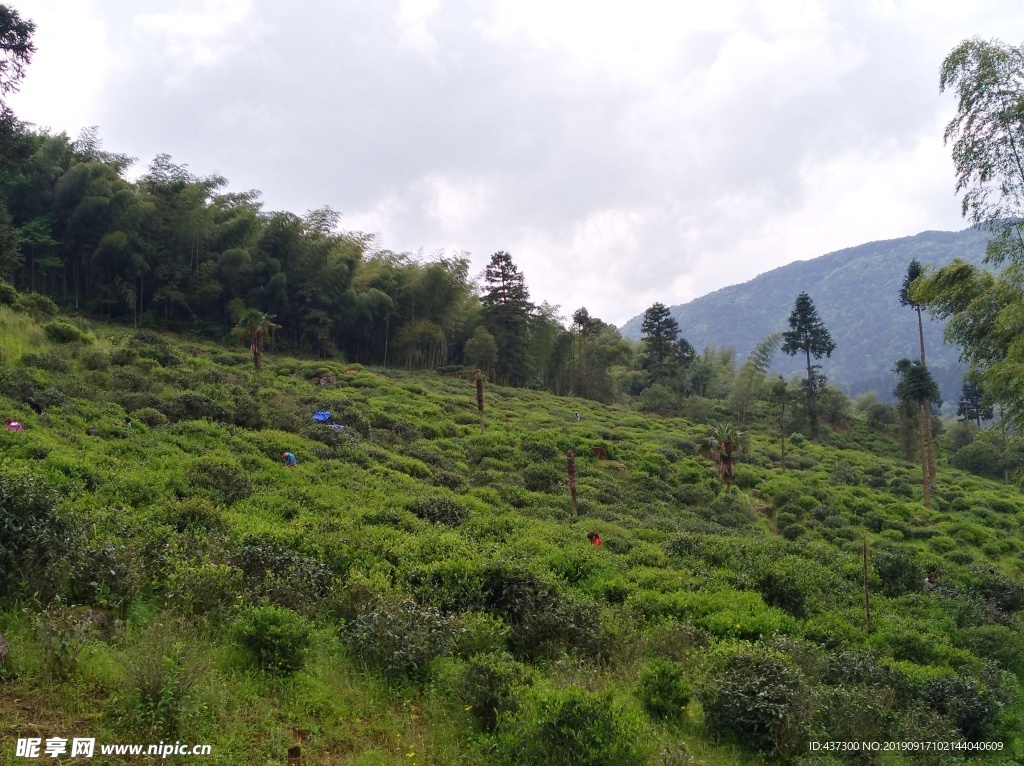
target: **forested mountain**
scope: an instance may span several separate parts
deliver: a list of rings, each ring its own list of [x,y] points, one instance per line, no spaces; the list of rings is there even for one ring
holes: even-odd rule
[[[727,287],[682,305],[671,307],[671,315],[678,321],[682,335],[695,347],[734,345],[741,360],[768,334],[787,329],[787,318],[799,293],[808,292],[837,344],[832,356],[821,360],[823,372],[852,395],[875,389],[880,399],[891,400],[895,377],[892,371],[895,359],[919,356],[916,312],[900,305],[898,293],[909,262],[915,258],[924,266],[944,265],[957,257],[980,265],[989,235],[973,228],[958,232],[924,232],[914,236],[865,244],[775,269],[742,284]],[[959,349],[942,343],[942,323],[925,318],[924,330],[928,363],[946,399],[958,396],[963,366],[958,363]],[[776,354],[772,368],[787,375],[802,370],[803,358]],[[640,339],[643,314],[630,320],[621,330],[626,338]]]

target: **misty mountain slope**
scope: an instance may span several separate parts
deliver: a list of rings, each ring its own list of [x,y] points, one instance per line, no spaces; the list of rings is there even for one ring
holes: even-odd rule
[[[940,266],[958,257],[980,265],[988,237],[985,232],[969,229],[959,232],[927,231],[911,237],[869,243],[774,269],[747,282],[722,289],[682,305],[670,307],[685,337],[699,350],[708,344],[736,346],[738,360],[743,360],[753,347],[769,333],[788,329],[787,319],[798,293],[807,291],[837,344],[831,358],[821,360],[824,374],[853,394],[875,389],[881,398],[890,398],[894,382],[893,363],[901,357],[918,358],[919,350],[916,315],[911,309],[900,306],[898,294],[908,264],[914,257],[925,266]],[[945,399],[958,397],[962,367],[958,361],[959,349],[942,344],[942,323],[924,317],[927,361],[940,384]],[[773,368],[786,375],[804,369],[801,359],[778,354]],[[622,329],[624,337],[639,339],[643,315],[632,318]]]

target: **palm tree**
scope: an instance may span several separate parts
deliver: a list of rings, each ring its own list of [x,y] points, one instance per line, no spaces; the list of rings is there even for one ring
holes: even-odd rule
[[[232,333],[239,338],[240,343],[248,341],[255,369],[258,373],[261,368],[261,362],[263,351],[263,344],[266,339],[270,338],[272,331],[281,326],[272,322],[274,315],[265,313],[255,308],[248,308],[242,312]]]
[[[703,438],[699,445],[699,450],[701,454],[711,459],[714,463],[718,474],[727,487],[727,493],[731,493],[734,475],[734,468],[737,455],[747,451],[747,434],[737,429],[731,424],[713,426],[708,434]]]
[[[894,391],[895,396],[907,405],[917,405],[919,417],[919,435],[922,465],[924,492],[924,507],[931,508],[930,497],[931,486],[929,464],[930,441],[928,437],[928,426],[931,419],[930,402],[939,399],[939,388],[925,365],[919,361],[912,362],[905,358],[896,362],[895,372],[901,377]]]

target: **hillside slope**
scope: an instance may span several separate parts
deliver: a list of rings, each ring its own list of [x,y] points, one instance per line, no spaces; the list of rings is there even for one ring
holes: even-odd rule
[[[763,764],[759,750],[807,764],[808,742],[829,740],[991,742],[999,748],[950,750],[967,761],[1008,764],[1024,755],[1018,700],[1024,655],[1020,624],[1024,497],[1014,488],[942,467],[934,510],[921,506],[918,468],[902,459],[893,438],[858,421],[822,445],[793,444],[784,474],[768,413],[753,412],[751,447],[738,466],[731,495],[695,448],[708,426],[520,389],[485,386],[486,432],[481,434],[473,383],[459,378],[270,356],[256,374],[246,356],[208,343],[82,323],[87,343],[54,344],[32,323],[0,306],[0,404],[25,430],[0,433],[0,627],[11,648],[0,670],[0,763],[23,763],[13,749],[18,738],[96,737],[99,743],[209,743],[212,764],[286,764],[291,747],[316,764],[692,764]],[[864,627],[862,541],[870,545],[873,633]],[[580,517],[571,514],[566,451],[576,452]],[[941,588],[922,594],[924,573],[939,571]],[[296,468],[284,468],[282,450],[298,456]],[[312,420],[317,411],[332,412],[332,425]],[[920,763],[896,752],[885,763]],[[599,532],[603,547],[588,545],[587,531]],[[25,403],[29,395],[44,407],[39,416]],[[712,416],[729,418],[720,402]]]
[[[958,232],[924,232],[912,237],[869,243],[777,268],[742,284],[728,287],[671,309],[684,335],[698,350],[707,345],[734,345],[741,360],[769,333],[788,329],[787,320],[799,292],[808,292],[837,345],[831,358],[822,360],[823,372],[852,394],[875,389],[881,399],[889,401],[895,381],[891,368],[898,358],[920,356],[915,312],[899,305],[898,294],[908,264],[914,257],[925,266],[943,265],[958,257],[979,265],[982,261],[988,236],[983,232],[971,229]],[[925,339],[929,365],[939,382],[944,399],[960,396],[959,349],[942,344],[942,325],[925,317]],[[802,362],[779,354],[773,368],[787,375],[802,370]],[[625,337],[639,339],[642,315],[632,319],[621,329]]]

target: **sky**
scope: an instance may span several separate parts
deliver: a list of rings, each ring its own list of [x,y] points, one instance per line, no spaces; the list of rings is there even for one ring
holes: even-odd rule
[[[506,250],[525,275],[533,301],[557,304],[566,317],[579,307],[619,325],[657,301],[673,306],[780,266],[871,241],[964,227],[943,127],[955,111],[954,96],[938,92],[938,71],[944,57],[962,40],[975,36],[1019,45],[1024,36],[1024,2],[713,0],[604,2],[600,0],[306,0],[294,3],[245,0],[6,0],[36,25],[37,52],[20,90],[7,101],[21,119],[74,137],[84,127],[97,125],[106,150],[138,157],[137,174],[162,152],[197,175],[223,174],[233,191],[259,189],[266,209],[302,213],[327,205],[342,213],[341,228],[376,234],[376,246],[425,258],[466,254],[476,275],[495,251]]]

